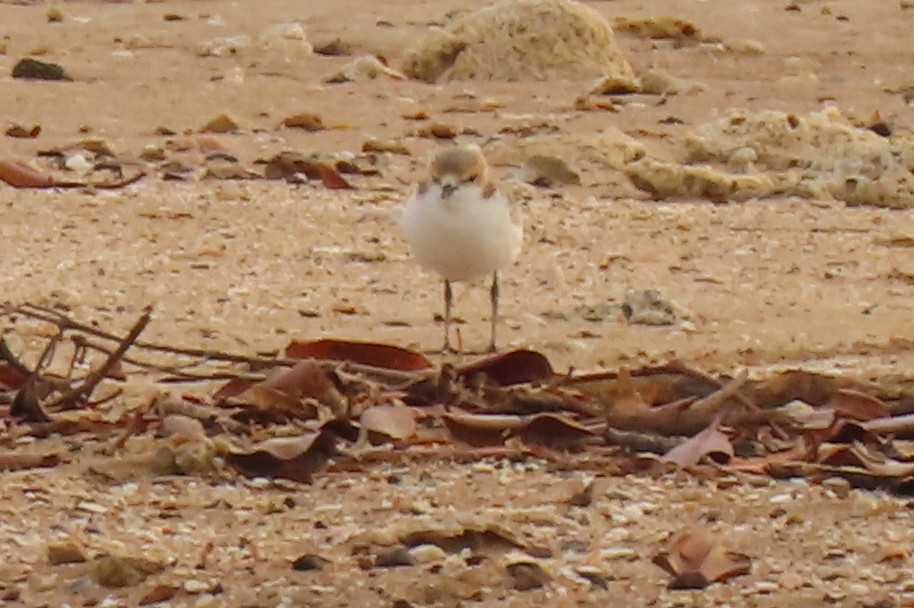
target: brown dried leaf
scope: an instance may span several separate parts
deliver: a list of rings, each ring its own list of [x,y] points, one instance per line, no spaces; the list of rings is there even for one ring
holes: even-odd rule
[[[321,180],[324,186],[329,189],[356,189],[349,182],[344,179],[336,167],[326,162],[321,162],[317,165]]]
[[[685,529],[671,540],[666,550],[654,556],[652,562],[671,574],[674,578],[669,587],[673,589],[698,589],[703,588],[714,582],[723,581],[736,576],[746,574],[751,570],[751,559],[743,554],[726,551],[713,536],[708,528],[696,525]]]
[[[526,443],[544,445],[557,448],[567,448],[577,446],[595,436],[594,432],[563,414],[553,413],[540,413],[525,418],[525,425],[511,434],[518,437]]]
[[[530,416],[520,416],[489,414],[448,413],[442,416],[443,421],[454,438],[474,446],[502,445],[511,437],[518,437],[526,443],[562,447],[576,446],[595,436],[592,431],[564,415],[553,413],[543,413]]]
[[[335,452],[336,437],[331,433],[321,430],[293,437],[281,437],[269,439],[261,443],[252,451],[228,454],[225,461],[240,473],[248,477],[283,478],[310,484],[314,473],[323,469]]]
[[[38,136],[41,132],[41,127],[39,124],[35,124],[30,127],[26,127],[19,124],[14,124],[6,128],[5,135],[9,137],[15,138],[32,139]]]
[[[416,431],[416,415],[413,409],[405,406],[379,405],[365,409],[360,418],[360,422],[363,428],[370,432],[383,434],[393,439],[406,439],[414,435]]]
[[[0,363],[0,390],[16,390],[22,388],[28,379],[29,375],[12,366],[7,363]]]
[[[824,407],[832,409],[847,418],[860,421],[867,421],[891,416],[891,410],[881,399],[853,389],[838,389]]]
[[[0,161],[0,179],[10,185],[17,188],[43,188],[54,187],[56,182],[53,178],[42,173],[24,161]]]
[[[729,439],[720,429],[718,423],[714,422],[702,431],[670,450],[662,456],[661,461],[671,462],[682,468],[694,466],[707,455],[719,463],[727,463],[734,455],[734,451]]]
[[[343,361],[376,367],[405,371],[425,370],[434,367],[433,363],[426,357],[414,351],[387,344],[368,342],[328,339],[311,341],[292,341],[286,349],[286,358],[301,359],[311,358],[323,360]]]
[[[507,386],[548,380],[554,377],[555,373],[548,359],[540,353],[532,350],[520,349],[484,358],[459,368],[458,373],[460,377],[470,377],[480,373],[484,374],[490,380],[500,386]]]
[[[331,378],[330,374],[319,365],[312,360],[304,360],[289,368],[279,368],[272,371],[264,381],[252,387],[238,398],[243,399],[245,394],[255,389],[266,389],[265,393],[275,391],[289,399],[279,397],[277,403],[292,404],[292,410],[299,409],[303,400],[310,398],[329,408],[336,415],[343,415],[348,410],[348,401]]]
[[[795,400],[799,400],[815,406],[822,405],[828,402],[838,389],[836,379],[816,373],[800,370],[789,370],[766,379],[756,384],[746,391],[749,397],[761,408],[775,408]]]

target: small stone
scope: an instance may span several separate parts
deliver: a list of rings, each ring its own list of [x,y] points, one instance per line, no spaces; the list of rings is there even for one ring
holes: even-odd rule
[[[381,140],[370,138],[363,143],[361,150],[366,153],[388,153],[405,155],[409,156],[410,152],[403,143],[395,140]]]
[[[315,54],[326,56],[347,56],[352,54],[352,50],[351,46],[344,42],[339,38],[335,38],[329,41],[316,44],[313,49]]]
[[[630,324],[637,324],[655,326],[674,325],[679,318],[675,304],[664,298],[658,290],[649,289],[638,291],[632,291],[628,293],[622,306],[622,312]]]
[[[236,119],[225,113],[223,113],[214,118],[209,121],[201,128],[201,132],[216,133],[235,133],[239,131],[241,127]]]
[[[751,592],[755,594],[771,594],[780,590],[780,586],[778,583],[771,581],[760,581],[750,587]]]
[[[292,563],[293,570],[300,571],[308,571],[321,570],[332,562],[327,559],[316,554],[312,554],[308,553],[301,556]]]
[[[93,170],[94,165],[87,160],[82,154],[75,154],[68,157],[64,163],[66,168],[82,176],[86,175]]]
[[[60,23],[64,21],[64,15],[62,11],[59,7],[54,6],[49,8],[46,13],[46,16],[48,23]]]
[[[151,144],[144,147],[139,156],[143,160],[151,162],[163,161],[166,157],[164,147],[157,145]]]
[[[138,558],[124,557],[106,555],[99,558],[95,563],[94,577],[97,583],[107,588],[133,587],[146,579],[149,575],[160,572],[165,568],[161,565],[151,561]]]
[[[47,556],[49,565],[55,565],[75,563],[84,563],[87,559],[85,554],[82,549],[74,543],[70,542],[52,544],[47,547]]]
[[[523,181],[539,187],[552,188],[565,185],[581,185],[581,180],[579,174],[568,166],[567,162],[561,158],[550,156],[534,155],[527,159],[521,171]]]
[[[403,546],[380,550],[375,553],[375,567],[390,568],[408,566],[414,565],[415,561],[407,548]]]
[[[72,79],[60,65],[29,58],[25,58],[17,62],[12,71],[12,77],[18,79],[44,80],[65,81],[71,81]]]
[[[512,584],[514,588],[520,591],[525,591],[543,587],[548,581],[548,576],[539,564],[531,560],[523,560],[507,564],[506,568],[508,573],[512,580]]]
[[[417,136],[425,138],[444,139],[454,139],[458,133],[457,129],[451,125],[444,123],[434,122],[425,126],[424,126],[417,131]]]
[[[314,113],[306,112],[291,115],[282,121],[282,126],[289,128],[296,128],[311,132],[316,132],[326,129],[320,116]]]
[[[409,550],[409,554],[415,563],[437,563],[442,562],[448,557],[448,553],[438,546],[433,544],[422,544],[414,547]]]
[[[851,489],[851,483],[846,479],[841,477],[833,476],[822,481],[823,488],[832,491],[837,498],[842,499],[847,498]]]

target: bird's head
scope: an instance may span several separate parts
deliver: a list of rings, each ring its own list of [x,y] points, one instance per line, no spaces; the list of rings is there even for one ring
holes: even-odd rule
[[[487,178],[487,167],[485,159],[478,146],[460,146],[446,149],[435,156],[430,165],[430,176],[432,183],[437,184],[441,187],[442,198],[448,199],[457,188],[463,185],[476,184],[483,188]]]

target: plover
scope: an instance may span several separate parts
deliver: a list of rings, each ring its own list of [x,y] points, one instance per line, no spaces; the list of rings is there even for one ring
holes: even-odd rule
[[[511,264],[520,252],[523,233],[522,225],[513,217],[510,200],[489,179],[486,160],[478,146],[457,146],[440,151],[430,163],[428,176],[405,204],[400,223],[413,254],[422,266],[438,273],[444,279],[444,317],[445,331],[443,351],[452,352],[450,341],[450,325],[453,302],[452,283],[474,280],[487,275],[492,277],[490,292],[491,308],[491,333],[489,351],[496,351],[496,331],[498,319],[499,271]]]

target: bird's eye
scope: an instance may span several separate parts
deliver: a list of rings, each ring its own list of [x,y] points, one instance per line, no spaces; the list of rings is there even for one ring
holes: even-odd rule
[[[475,176],[471,176],[466,178],[465,178],[462,183],[465,184],[469,184],[473,183],[476,179],[476,177]]]

